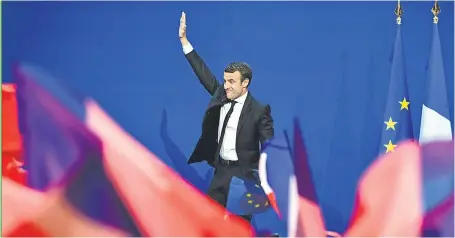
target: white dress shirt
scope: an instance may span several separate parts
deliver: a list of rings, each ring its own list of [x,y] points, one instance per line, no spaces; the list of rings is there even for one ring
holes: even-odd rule
[[[237,161],[238,159],[236,149],[236,137],[238,124],[243,107],[248,94],[248,92],[243,95],[236,99],[235,98],[236,103],[234,105],[234,109],[232,113],[226,126],[223,143],[220,149],[220,155],[222,159],[233,161]],[[220,112],[219,124],[218,131],[218,141],[220,141],[220,137],[225,118],[230,108],[232,103],[227,103],[221,107]],[[191,44],[183,45],[183,50],[186,55],[194,50]]]
[[[234,109],[232,113],[226,126],[223,142],[220,149],[220,154],[221,158],[226,160],[237,161],[238,159],[236,151],[236,139],[237,129],[239,121],[243,106],[245,102],[248,92],[233,101],[237,101],[234,105]],[[223,124],[227,114],[230,108],[232,103],[228,103],[221,107],[218,131],[218,141],[220,141],[220,137]]]

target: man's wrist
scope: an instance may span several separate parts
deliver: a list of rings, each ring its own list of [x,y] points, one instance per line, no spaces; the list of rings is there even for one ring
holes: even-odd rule
[[[180,39],[182,46],[188,45],[189,43],[188,39],[185,37],[184,37],[180,38]]]
[[[181,38],[182,48],[185,55],[188,54],[193,51],[193,47],[190,43],[186,38]]]

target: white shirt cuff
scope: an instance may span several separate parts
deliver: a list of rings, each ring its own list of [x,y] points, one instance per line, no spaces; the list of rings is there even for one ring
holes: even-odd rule
[[[185,55],[188,54],[194,50],[194,49],[190,43],[189,43],[185,45],[183,45],[183,51]]]

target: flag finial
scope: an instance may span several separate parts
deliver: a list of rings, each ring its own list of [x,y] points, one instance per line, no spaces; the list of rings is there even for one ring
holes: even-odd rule
[[[431,12],[432,12],[434,16],[433,19],[433,23],[436,24],[437,24],[439,19],[438,16],[441,11],[437,0],[436,0],[431,10]]]
[[[401,23],[401,17],[404,11],[403,10],[401,5],[400,0],[398,0],[397,5],[394,12],[395,12],[396,17],[397,15],[396,21],[399,26]]]

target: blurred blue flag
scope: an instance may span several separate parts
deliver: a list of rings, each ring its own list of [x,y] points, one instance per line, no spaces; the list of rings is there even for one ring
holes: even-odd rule
[[[397,24],[397,29],[394,47],[388,93],[386,106],[383,119],[383,128],[381,138],[381,143],[379,151],[381,153],[385,152],[386,153],[394,151],[398,143],[404,139],[413,138],[412,126],[410,108],[411,110],[406,76],[403,51],[402,47],[401,24]]]
[[[126,232],[134,236],[141,236],[139,230],[107,176],[103,166],[103,147],[101,142],[90,130],[85,123],[85,115],[84,98],[75,97],[57,83],[57,80],[38,67],[24,64],[17,66],[16,71],[17,93],[25,151],[24,160],[27,165],[29,186],[39,190],[46,190],[53,185],[63,185],[65,199],[74,209],[97,222]]]
[[[24,161],[28,174],[28,185],[33,188],[43,191],[52,184],[60,181],[70,167],[77,161],[83,157],[81,154],[81,147],[75,136],[82,137],[89,134],[83,123],[85,119],[84,99],[70,94],[66,89],[56,83],[56,80],[41,68],[26,64],[20,64],[15,69],[17,86],[18,86],[17,94],[20,132],[23,136],[24,153]]]
[[[126,232],[132,236],[142,236],[140,230],[115,188],[104,168],[101,142],[97,141],[94,136],[92,141],[86,138],[79,138],[78,143],[84,147],[84,157],[79,162],[75,164],[74,169],[68,173],[68,177],[64,180],[65,186],[64,192],[66,200],[75,208],[84,215],[98,222],[121,230]]]
[[[425,212],[424,223],[422,226],[422,231],[425,236],[453,237],[454,233],[454,212],[453,208],[454,184],[454,145],[453,140],[449,141],[434,141],[421,145],[422,171],[422,178],[423,206]]]

